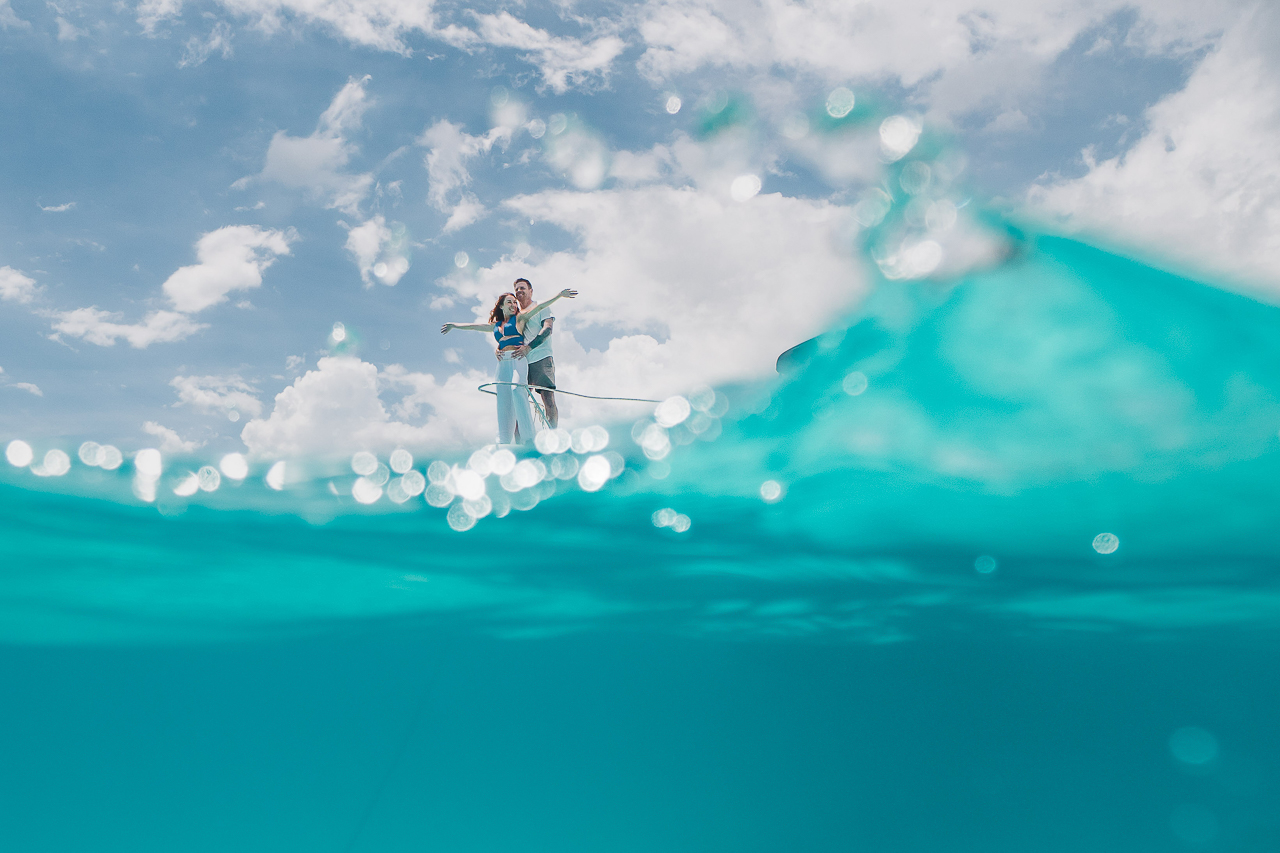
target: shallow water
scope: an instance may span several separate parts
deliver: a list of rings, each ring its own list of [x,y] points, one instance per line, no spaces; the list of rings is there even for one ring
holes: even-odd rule
[[[132,497],[129,464],[112,473],[78,466],[57,480],[6,467],[0,487],[0,669],[10,696],[1,714],[0,832],[22,850],[671,850],[1275,850],[1280,844],[1276,665],[1280,387],[1278,309],[1071,241],[1009,230],[1006,261],[946,282],[883,282],[855,315],[791,356],[781,379],[717,390],[711,414],[669,429],[670,454],[654,461],[630,438],[631,423],[611,425],[609,449],[626,465],[597,492],[564,478],[510,495],[490,476],[488,494],[530,507],[459,532],[421,498],[362,507],[350,497],[355,474],[317,462],[280,493],[251,477],[186,499],[171,494],[186,469],[170,462],[153,506]],[[547,562],[517,566],[504,540],[522,536]],[[688,520],[686,531],[653,523],[661,509]]]

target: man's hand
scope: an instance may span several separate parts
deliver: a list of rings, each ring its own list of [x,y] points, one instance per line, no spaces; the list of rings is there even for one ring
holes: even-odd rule
[[[519,345],[521,346],[511,347],[497,351],[497,359],[501,361],[504,357],[515,358],[520,358],[527,357],[531,348],[527,345]]]

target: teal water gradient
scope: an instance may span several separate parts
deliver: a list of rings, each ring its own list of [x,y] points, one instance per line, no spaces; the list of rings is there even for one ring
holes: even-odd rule
[[[129,496],[129,474],[76,468],[57,482],[7,468],[0,489],[0,670],[9,695],[0,714],[0,833],[22,850],[691,850],[1054,851],[1273,850],[1280,846],[1280,770],[1272,723],[1280,707],[1273,651],[1280,605],[1276,485],[1280,480],[1280,310],[1067,239],[1010,232],[1007,261],[944,283],[883,282],[856,314],[798,353],[785,378],[718,390],[729,403],[713,440],[678,441],[661,480],[622,424],[609,430],[627,469],[594,494],[563,480],[535,506],[457,533],[423,500],[361,508],[348,497],[352,475],[316,476],[280,494],[254,476],[237,488],[146,506]],[[1201,765],[1180,760],[1169,739],[1187,725],[1210,731],[1219,752]],[[504,540],[531,535],[549,559],[514,568]],[[668,506],[692,520],[687,532],[653,526],[652,513]],[[1091,544],[1100,532],[1119,537],[1118,551],[1100,555]],[[766,479],[786,489],[776,504],[760,499]],[[846,376],[862,372],[867,390],[851,396]]]

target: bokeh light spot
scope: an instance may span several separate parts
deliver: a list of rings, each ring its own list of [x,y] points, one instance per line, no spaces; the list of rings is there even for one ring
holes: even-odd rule
[[[865,374],[860,371],[852,371],[843,378],[842,387],[845,393],[851,396],[858,396],[862,394],[867,390],[868,384],[868,380]]]
[[[6,458],[9,463],[16,467],[25,467],[31,463],[34,457],[34,453],[31,447],[27,442],[20,440],[13,440],[6,446]]]
[[[665,105],[665,109],[668,114],[674,115],[678,113],[682,106],[682,101],[678,96],[672,95],[667,98]]]
[[[377,458],[373,453],[366,451],[359,451],[352,456],[351,463],[351,468],[356,475],[367,476],[373,474],[379,464]]]
[[[825,108],[828,115],[838,119],[846,117],[853,109],[855,105],[855,94],[846,87],[838,87],[830,92],[826,100]]]
[[[454,261],[455,266],[460,269],[467,267],[470,260],[468,253],[464,251],[460,251],[456,253],[455,252]]]
[[[1204,729],[1192,726],[1177,729],[1170,737],[1169,747],[1174,757],[1180,762],[1190,765],[1205,765],[1216,759],[1219,753],[1218,743],[1214,735]]]
[[[759,491],[761,498],[768,503],[774,503],[781,499],[783,492],[782,484],[775,480],[766,480],[761,485]]]
[[[248,465],[244,456],[239,453],[231,453],[224,456],[220,462],[219,467],[224,475],[233,480],[243,480],[248,474]]]
[[[757,195],[762,187],[761,179],[756,174],[745,174],[734,179],[730,186],[730,194],[735,202],[745,202]]]
[[[1097,553],[1105,555],[1114,553],[1119,548],[1119,539],[1115,534],[1103,532],[1097,535],[1092,542],[1092,546]]]

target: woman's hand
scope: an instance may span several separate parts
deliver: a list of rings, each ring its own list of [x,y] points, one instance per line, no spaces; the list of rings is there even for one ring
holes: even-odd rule
[[[455,324],[449,323],[444,323],[441,328],[441,334],[447,334],[451,329],[455,328]]]
[[[575,290],[569,289],[565,289],[560,292],[559,296],[563,298],[575,298],[579,293]]]

